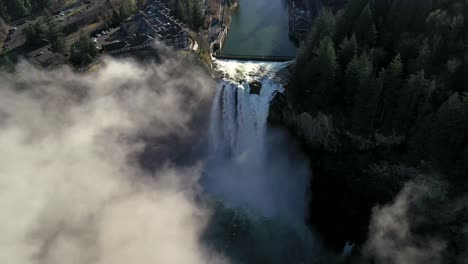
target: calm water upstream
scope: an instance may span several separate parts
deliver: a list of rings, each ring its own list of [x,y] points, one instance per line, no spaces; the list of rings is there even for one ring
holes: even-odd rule
[[[297,49],[294,43],[289,39],[288,30],[288,9],[287,0],[240,0],[240,4],[232,16],[232,20],[231,27],[220,53],[222,55],[264,56],[295,56]]]

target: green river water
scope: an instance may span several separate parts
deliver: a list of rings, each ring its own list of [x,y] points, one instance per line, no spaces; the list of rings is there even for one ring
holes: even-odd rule
[[[289,40],[288,25],[288,7],[287,0],[240,0],[239,5],[233,13],[230,30],[223,45],[220,55],[229,56],[272,56],[290,57],[296,56],[297,48],[293,41]]]

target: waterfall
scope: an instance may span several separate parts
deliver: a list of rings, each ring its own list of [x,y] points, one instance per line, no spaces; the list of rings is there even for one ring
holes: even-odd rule
[[[211,228],[206,235],[207,239],[217,241],[214,245],[226,255],[243,263],[307,263],[313,248],[311,235],[304,223],[305,216],[307,180],[309,175],[308,164],[298,149],[284,132],[270,129],[267,125],[270,103],[276,93],[284,93],[284,87],[274,79],[275,72],[287,64],[281,63],[259,63],[228,61],[222,61],[217,64],[225,77],[218,81],[210,115],[209,142],[209,157],[200,183],[207,193],[211,195],[218,204],[213,217],[213,226],[220,226],[224,228]],[[250,85],[254,81],[262,84],[258,94],[252,93]],[[249,243],[255,243],[255,248],[250,248]]]
[[[223,80],[218,83],[211,113],[210,142],[212,154],[239,157],[246,154],[250,159],[256,157],[262,160],[267,119],[269,111],[269,104],[275,93],[284,91],[283,87],[269,79],[265,79],[262,83],[262,88],[259,95],[254,94],[250,94],[250,88],[248,84],[240,84],[233,81]]]
[[[229,61],[221,61],[218,65],[224,73],[224,78],[218,82],[211,112],[210,121],[209,142],[210,156],[206,171],[203,178],[202,185],[207,191],[223,201],[226,205],[245,209],[263,217],[282,217],[288,221],[294,218],[296,222],[303,222],[305,203],[305,191],[307,184],[308,168],[307,163],[290,152],[285,135],[273,133],[267,129],[267,121],[270,103],[276,93],[284,92],[284,87],[273,78],[273,74],[287,63],[260,63]],[[258,94],[251,93],[250,83],[254,80],[261,83],[261,88]]]

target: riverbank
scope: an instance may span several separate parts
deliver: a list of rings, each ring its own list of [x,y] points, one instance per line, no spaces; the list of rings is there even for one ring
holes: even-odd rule
[[[239,7],[239,0],[231,1],[227,1],[211,0],[211,7],[214,4],[218,11],[213,13],[212,15],[208,17],[208,28],[206,34],[208,42],[210,43],[209,46],[210,57],[213,59],[218,51],[222,49],[222,48],[231,25],[231,20],[233,12]],[[218,4],[216,3],[221,2]]]

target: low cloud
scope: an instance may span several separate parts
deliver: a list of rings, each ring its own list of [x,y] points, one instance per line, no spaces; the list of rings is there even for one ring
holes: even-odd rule
[[[223,258],[201,245],[199,238],[209,219],[210,210],[196,201],[198,179],[201,169],[198,163],[176,167],[170,158],[150,160],[158,164],[157,170],[149,170],[142,167],[138,157],[149,147],[158,155],[158,149],[167,149],[164,143],[167,138],[191,138],[196,132],[194,119],[198,110],[210,102],[213,88],[208,77],[195,70],[178,71],[180,63],[170,59],[158,65],[152,64],[143,65],[129,61],[107,60],[99,71],[80,76],[65,68],[49,71],[39,70],[25,63],[20,64],[15,75],[0,75],[0,227],[0,259],[2,263],[17,264],[51,264],[188,263],[224,263]],[[151,147],[144,139],[152,139]]]
[[[468,203],[465,198],[449,195],[450,187],[443,181],[437,180],[431,176],[424,175],[424,177],[408,182],[396,197],[393,203],[383,206],[374,208],[369,229],[369,237],[364,247],[364,255],[376,263],[382,264],[405,263],[417,264],[430,263],[466,263],[467,258],[465,253],[468,248],[468,236],[466,231],[468,218],[465,212],[468,208]]]

